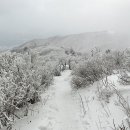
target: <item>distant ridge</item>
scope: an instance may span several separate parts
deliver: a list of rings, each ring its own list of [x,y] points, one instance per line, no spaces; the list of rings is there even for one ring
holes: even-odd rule
[[[52,37],[45,39],[35,39],[27,42],[18,47],[14,48],[13,51],[17,51],[21,50],[26,47],[30,48],[31,49],[35,49],[41,47],[39,48],[52,47],[52,48],[55,47],[72,48],[76,50],[77,51],[81,52],[85,52],[90,50],[94,48],[95,47],[97,47],[103,50],[106,49],[116,49],[120,50],[125,49],[129,47],[130,47],[130,38],[124,35],[116,34],[117,33],[112,33],[109,31],[103,31],[99,32],[89,32],[77,34],[73,34],[64,36],[58,36]]]

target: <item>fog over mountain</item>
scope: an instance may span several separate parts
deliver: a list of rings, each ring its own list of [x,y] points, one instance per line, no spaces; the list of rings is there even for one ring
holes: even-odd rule
[[[19,51],[25,49],[23,48],[27,47],[31,49],[37,49],[39,51],[41,50],[49,47],[50,48],[60,47],[61,48],[72,48],[77,51],[81,52],[85,52],[89,51],[94,48],[96,47],[101,49],[102,50],[109,49],[116,50],[122,50],[127,48],[130,47],[130,38],[127,36],[122,35],[107,31],[104,31],[100,32],[89,32],[85,33],[77,34],[62,36],[58,36],[52,37],[45,39],[35,39],[27,42],[13,49],[16,51]]]
[[[99,32],[105,30],[122,33],[126,35],[130,34],[130,29],[129,31],[130,23],[130,0],[0,0],[0,47],[5,48],[11,48],[17,46],[26,42],[33,39],[44,39],[48,37],[59,36],[65,36],[71,34],[79,34],[85,32]]]

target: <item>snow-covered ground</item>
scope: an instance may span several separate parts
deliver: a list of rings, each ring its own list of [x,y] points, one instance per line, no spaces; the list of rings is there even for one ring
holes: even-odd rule
[[[80,90],[79,92],[81,96],[83,101],[82,110],[83,115],[82,120],[83,125],[85,129],[83,130],[112,130],[113,126],[113,120],[117,126],[121,124],[123,119],[125,116],[124,112],[118,107],[120,106],[115,105],[116,101],[116,97],[115,96],[111,97],[109,103],[106,102],[102,100],[99,100],[97,95],[98,95],[97,87],[97,83],[96,83],[92,86],[90,86],[90,88]]]
[[[20,120],[17,120],[14,126],[13,130],[83,130],[81,121],[80,120],[80,108],[76,101],[75,102],[74,97],[72,93],[70,82],[71,79],[70,74],[71,72],[68,70],[62,73],[62,76],[58,77],[55,77],[54,84],[55,85],[52,85],[46,94],[46,97],[44,93],[42,97],[42,103],[37,104],[33,109],[33,114],[29,114],[31,115],[27,117]],[[47,97],[50,97],[46,100],[48,100],[44,106],[44,102]]]
[[[29,116],[16,121],[13,130],[112,130],[113,126],[113,120],[116,125],[120,125],[124,119],[125,118],[125,114],[123,110],[117,103],[117,99],[115,95],[110,96],[109,104],[104,101],[99,100],[97,87],[99,85],[98,82],[97,82],[90,86],[86,88],[76,91],[72,91],[71,84],[71,70],[67,70],[62,73],[62,76],[56,77],[55,76],[54,83],[54,84],[50,87],[48,91],[42,95],[42,102],[41,102],[37,104],[32,107],[31,108]],[[116,76],[112,77],[112,76],[108,78],[114,81],[116,80]]]

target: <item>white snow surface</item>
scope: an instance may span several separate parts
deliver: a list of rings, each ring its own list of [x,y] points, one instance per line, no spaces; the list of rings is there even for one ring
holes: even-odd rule
[[[54,79],[54,83],[49,89],[46,93],[43,93],[41,102],[36,104],[36,105],[31,106],[31,110],[30,111],[29,116],[23,118],[19,120],[16,120],[14,127],[13,125],[13,130],[112,130],[113,126],[113,119],[116,125],[116,126],[120,125],[125,118],[126,116],[122,108],[116,104],[117,100],[116,96],[115,95],[111,95],[109,103],[103,102],[105,101],[100,101],[97,96],[97,82],[90,86],[86,88],[76,91],[72,91],[71,84],[71,70],[67,70],[62,73],[62,76],[56,77]],[[115,81],[116,77],[111,76],[110,79]]]

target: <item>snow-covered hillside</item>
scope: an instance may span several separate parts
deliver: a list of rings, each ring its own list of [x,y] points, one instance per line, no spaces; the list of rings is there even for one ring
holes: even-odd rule
[[[19,50],[25,48],[23,47],[28,47],[33,49],[38,47],[43,48],[50,46],[51,47],[59,47],[68,48],[72,48],[77,51],[82,52],[90,51],[92,49],[96,47],[97,47],[103,50],[106,49],[119,49],[119,50],[128,48],[129,46],[130,40],[127,36],[121,35],[115,33],[111,33],[108,31],[104,31],[102,32],[92,32],[77,34],[70,35],[64,36],[60,36],[52,37],[45,39],[38,39],[30,41],[16,48],[13,49],[15,50]]]

